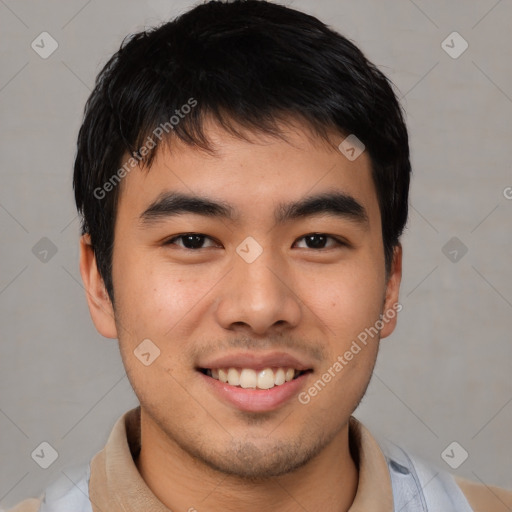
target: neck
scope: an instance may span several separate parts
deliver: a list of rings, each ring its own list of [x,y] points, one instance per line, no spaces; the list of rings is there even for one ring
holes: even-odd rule
[[[172,510],[217,512],[229,510],[242,510],[249,512],[278,509],[282,512],[295,512],[299,510],[329,510],[339,512],[348,511],[355,497],[358,483],[358,469],[350,453],[347,423],[319,455],[302,467],[286,475],[251,481],[239,477],[218,472],[191,456],[162,434],[142,413],[141,418],[141,451],[135,462],[141,476],[154,495],[168,508]]]

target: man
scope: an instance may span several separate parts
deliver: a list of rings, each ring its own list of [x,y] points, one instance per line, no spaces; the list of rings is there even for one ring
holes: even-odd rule
[[[286,7],[257,0],[206,3],[159,28],[133,35],[105,66],[88,101],[79,136],[74,178],[75,199],[83,220],[80,267],[92,320],[102,336],[118,339],[124,367],[141,405],[119,418],[104,449],[70,479],[54,482],[38,500],[25,500],[15,511],[211,511],[231,510],[332,511],[511,511],[512,491],[476,484],[432,467],[392,443],[380,444],[352,414],[366,392],[376,360],[380,339],[392,334],[398,317],[402,254],[400,236],[406,223],[410,170],[408,136],[399,104],[387,79],[354,45],[315,18]]]

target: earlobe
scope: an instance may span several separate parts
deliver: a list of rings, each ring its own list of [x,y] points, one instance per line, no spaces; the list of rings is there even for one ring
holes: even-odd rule
[[[117,338],[117,331],[115,322],[114,311],[111,301],[97,267],[96,257],[90,239],[90,235],[86,234],[81,236],[80,241],[80,271],[86,292],[86,296],[91,317],[99,333],[108,338]]]
[[[402,274],[402,247],[399,242],[394,248],[393,259],[386,287],[386,292],[383,310],[383,327],[380,334],[381,339],[390,335],[396,327],[398,312],[403,308],[399,302],[399,293]]]

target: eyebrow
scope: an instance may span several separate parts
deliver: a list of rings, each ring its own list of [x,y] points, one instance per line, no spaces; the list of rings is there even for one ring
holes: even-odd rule
[[[327,215],[341,218],[356,222],[366,228],[369,221],[366,209],[353,196],[337,191],[332,191],[306,197],[295,202],[278,204],[274,213],[275,224],[283,224],[290,221],[317,215]],[[206,197],[175,192],[164,192],[139,216],[140,224],[147,226],[183,214],[194,214],[214,218],[220,218],[232,221],[237,221],[236,209],[228,203],[214,200]]]

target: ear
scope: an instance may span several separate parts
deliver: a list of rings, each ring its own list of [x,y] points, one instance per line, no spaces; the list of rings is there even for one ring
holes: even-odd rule
[[[398,313],[402,308],[402,306],[399,302],[399,292],[402,274],[402,247],[399,242],[394,248],[392,264],[386,287],[386,291],[383,309],[383,321],[384,325],[380,333],[380,339],[384,338],[390,335],[394,330],[396,326]]]
[[[96,257],[90,239],[90,235],[86,234],[80,237],[80,271],[86,292],[86,296],[91,317],[99,333],[108,338],[117,338],[117,331],[115,321],[113,306],[97,267]]]

